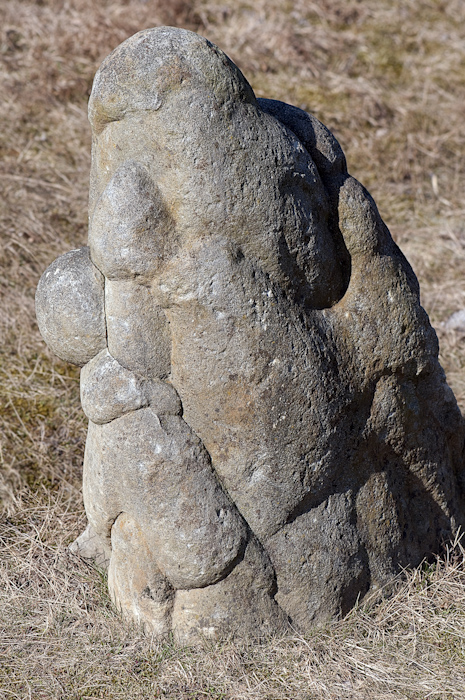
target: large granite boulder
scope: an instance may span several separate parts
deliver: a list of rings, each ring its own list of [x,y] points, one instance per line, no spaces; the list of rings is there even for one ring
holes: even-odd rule
[[[416,277],[384,224],[369,193],[347,171],[343,151],[329,130],[311,115],[281,102],[257,98],[237,67],[211,42],[185,30],[164,27],[140,32],[119,46],[103,63],[96,76],[89,106],[93,137],[88,247],[60,256],[43,275],[37,291],[37,315],[44,338],[59,356],[82,366],[80,397],[90,424],[84,461],[84,499],[89,525],[73,549],[109,565],[109,587],[116,606],[157,634],[172,632],[183,642],[199,635],[259,635],[292,626],[304,631],[325,618],[345,613],[372,588],[386,584],[401,570],[435,551],[465,523],[464,422],[438,362],[438,340],[420,303]]]

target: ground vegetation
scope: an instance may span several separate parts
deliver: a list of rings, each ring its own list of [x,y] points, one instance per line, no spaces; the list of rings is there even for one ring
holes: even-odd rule
[[[444,328],[449,315],[465,307],[465,206],[463,196],[465,141],[465,4],[460,0],[262,0],[227,3],[211,0],[2,0],[0,7],[0,463],[0,696],[10,699],[165,698],[184,700],[306,700],[315,699],[440,700],[465,698],[465,555],[460,540],[444,544],[443,555],[401,575],[392,590],[362,601],[346,618],[332,622],[307,637],[296,635],[250,643],[205,641],[199,648],[179,647],[171,640],[159,642],[124,624],[108,599],[104,572],[73,556],[66,548],[84,526],[80,486],[86,423],[79,402],[79,371],[52,356],[38,334],[34,311],[34,291],[41,273],[58,254],[86,243],[90,133],[85,111],[94,73],[105,56],[124,39],[142,28],[166,24],[193,29],[219,45],[242,69],[258,96],[288,101],[313,113],[335,133],[346,153],[350,172],[371,191],[391,232],[408,257],[421,283],[422,301],[439,335],[442,363],[463,412],[465,408],[465,334]]]

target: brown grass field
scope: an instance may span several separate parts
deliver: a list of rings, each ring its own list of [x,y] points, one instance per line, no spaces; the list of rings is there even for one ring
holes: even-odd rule
[[[422,301],[439,335],[442,364],[463,411],[465,407],[465,335],[445,331],[442,324],[454,311],[465,308],[465,113],[465,1],[457,0],[238,0],[234,3],[212,0],[0,0],[0,237],[0,498],[3,508],[0,529],[0,698],[40,700],[135,699],[212,700],[440,700],[465,698],[465,551],[459,541],[447,546],[442,557],[400,577],[392,596],[363,602],[344,619],[329,623],[307,637],[296,635],[254,642],[205,642],[194,648],[179,647],[171,641],[159,642],[124,624],[108,599],[104,573],[84,563],[66,550],[84,524],[80,484],[86,424],[79,402],[78,371],[52,356],[39,336],[34,313],[34,291],[41,273],[57,255],[86,243],[86,209],[91,136],[85,113],[94,73],[102,59],[125,38],[145,27],[168,24],[194,29],[219,45],[240,67],[258,95],[284,100],[312,112],[332,129],[346,152],[350,171],[370,189],[390,230],[414,267],[422,287]]]

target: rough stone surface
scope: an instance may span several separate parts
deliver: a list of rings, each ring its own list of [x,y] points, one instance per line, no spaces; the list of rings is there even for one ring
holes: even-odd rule
[[[249,543],[242,559],[228,576],[215,585],[201,588],[177,591],[172,612],[172,625],[181,641],[190,643],[200,634],[208,638],[217,638],[219,633],[253,638],[268,635],[280,629],[285,629],[288,623],[287,616],[274,599],[276,588],[275,573],[270,561],[257,541],[252,539]]]
[[[181,588],[202,587],[222,578],[241,557],[248,537],[248,528],[235,507],[222,489],[212,469],[208,455],[199,440],[181,417],[167,415],[158,417],[151,408],[131,412],[104,425],[90,424],[84,464],[84,495],[89,521],[96,533],[110,542],[112,525],[121,512],[128,513],[140,524],[153,560],[174,587]]]
[[[124,615],[146,624],[147,631],[159,636],[163,636],[169,633],[172,627],[172,614],[175,592],[167,579],[157,567],[153,560],[153,555],[140,523],[123,511],[116,519],[111,530],[111,559],[108,574],[108,583],[111,595]]]
[[[69,548],[73,553],[77,554],[83,558],[93,561],[100,567],[104,569],[108,569],[112,550],[99,535],[97,535],[89,523],[83,533],[71,544]]]
[[[256,636],[293,626],[304,631],[324,619],[344,613],[372,587],[386,584],[404,567],[418,564],[465,524],[464,422],[438,361],[438,340],[420,303],[416,277],[386,228],[369,193],[348,173],[343,151],[327,127],[300,109],[272,100],[257,99],[237,67],[214,45],[190,32],[166,27],[140,32],[117,48],[97,71],[89,106],[93,137],[90,207],[89,248],[63,256],[44,273],[37,294],[37,312],[43,336],[58,355],[84,366],[81,375],[82,405],[90,421],[84,463],[84,500],[90,528],[75,543],[75,551],[109,561],[109,588],[117,607],[158,635],[173,631],[181,641],[231,634]]]
[[[148,398],[144,390],[144,381],[130,371],[121,366],[110,354],[106,348],[83,367],[81,373],[81,403],[86,416],[96,424],[102,424],[107,423],[127,413],[148,405]]]
[[[167,320],[163,311],[154,301],[153,296],[149,288],[134,280],[114,281],[107,280],[105,286],[105,312],[106,316],[108,348],[113,357],[124,367],[145,377],[158,378],[166,378],[170,372],[170,340]]]
[[[59,256],[47,269],[40,279],[36,294],[36,313],[40,332],[52,351],[62,359],[80,366],[84,365],[106,346],[106,331],[104,305],[104,277],[91,261],[88,246]]]

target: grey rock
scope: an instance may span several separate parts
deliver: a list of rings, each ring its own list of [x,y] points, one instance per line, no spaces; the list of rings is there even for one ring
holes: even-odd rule
[[[108,280],[134,279],[150,281],[157,259],[162,261],[167,251],[173,248],[176,238],[172,220],[165,208],[160,194],[150,177],[146,168],[134,161],[128,160],[120,166],[100,197],[95,208],[89,232],[89,244],[91,248],[93,261]]]
[[[165,636],[171,632],[172,624],[172,614],[175,592],[166,578],[153,562],[153,556],[140,523],[126,513],[121,513],[113,524],[111,531],[111,559],[108,574],[109,591],[115,604],[124,616],[141,623],[146,631],[157,636]]]
[[[163,416],[164,414],[177,415],[182,415],[182,404],[179,396],[172,385],[164,381],[158,381],[146,380],[143,385],[144,389],[144,394],[148,403],[158,416]]]
[[[244,638],[254,639],[268,636],[289,629],[287,616],[275,601],[276,585],[275,574],[268,557],[256,540],[252,539],[249,543],[242,559],[227,577],[212,586],[187,590],[177,590],[172,611],[172,628],[176,639],[183,644],[194,642],[199,635],[209,639],[221,639],[226,634]]]
[[[382,220],[371,196],[348,172],[343,151],[331,132],[310,114],[275,100],[257,100],[238,68],[210,42],[187,31],[166,27],[140,32],[117,48],[104,62],[96,75],[89,108],[93,139],[89,215],[90,256],[68,291],[61,277],[46,273],[37,299],[60,297],[60,309],[38,301],[38,314],[48,313],[43,337],[59,350],[70,335],[67,324],[75,324],[76,356],[83,347],[82,404],[90,420],[84,463],[84,499],[89,525],[101,551],[110,552],[109,587],[116,606],[158,636],[172,632],[185,643],[200,634],[216,638],[226,634],[258,636],[295,626],[304,632],[328,617],[344,614],[372,587],[385,586],[405,567],[416,565],[465,525],[465,424],[438,361],[438,340],[420,303],[417,278]],[[86,317],[77,305],[75,287],[93,303],[107,338],[89,344]]]
[[[90,423],[84,463],[84,498],[89,521],[97,534],[111,544],[113,523],[122,512],[127,513],[139,524],[156,568],[162,572],[174,588],[191,588],[209,585],[224,577],[241,557],[248,538],[248,528],[234,505],[223,491],[210,463],[208,455],[197,437],[180,417],[167,415],[159,419],[152,409],[146,408],[125,415],[104,425]]]
[[[89,258],[89,247],[83,247],[60,256],[49,266],[40,279],[36,293],[36,314],[40,332],[52,351],[62,359],[80,366],[84,365],[106,346],[106,332],[104,308],[104,278]]]
[[[170,372],[170,362],[171,340],[165,315],[162,309],[155,303],[152,292],[148,287],[132,280],[114,281],[107,280],[105,284],[105,309],[107,328],[108,347],[111,354],[122,366],[145,377],[156,378],[166,378]]]
[[[69,546],[69,550],[73,553],[85,559],[92,561],[98,566],[106,570],[108,568],[112,551],[105,541],[95,532],[89,523],[86,528],[73,543]]]
[[[331,494],[323,503],[300,515],[283,527],[267,541],[266,546],[277,573],[277,588],[276,601],[291,617],[295,625],[306,630],[316,621],[348,612],[355,603],[361,591],[366,590],[369,585],[368,577],[367,554],[358,531],[352,492]]]
[[[86,364],[82,369],[80,380],[81,390],[80,394],[82,407],[87,417],[95,423],[100,424],[107,423],[127,413],[148,405],[148,399],[145,394],[143,383],[136,375],[123,367],[111,356],[106,348]]]

